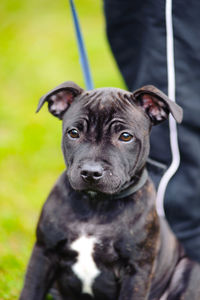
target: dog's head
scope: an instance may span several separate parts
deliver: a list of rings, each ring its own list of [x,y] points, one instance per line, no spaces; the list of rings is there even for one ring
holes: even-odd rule
[[[37,111],[41,109],[42,105],[47,101],[49,110],[53,115],[63,120],[63,134],[62,145],[64,157],[66,163],[68,176],[70,183],[75,190],[90,190],[110,194],[117,193],[138,179],[138,175],[144,166],[149,153],[149,133],[152,125],[155,125],[167,119],[170,111],[178,123],[182,121],[182,109],[159,90],[152,86],[145,86],[132,93],[127,91],[115,88],[100,88],[89,91],[85,91],[73,82],[65,82],[49,92],[40,99]]]

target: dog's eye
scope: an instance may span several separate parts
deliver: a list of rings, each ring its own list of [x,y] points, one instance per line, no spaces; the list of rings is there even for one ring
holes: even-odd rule
[[[130,142],[128,141],[132,140],[133,136],[127,132],[124,132],[120,135],[119,140],[125,142]]]
[[[68,134],[71,138],[76,139],[80,137],[78,131],[79,130],[74,129],[70,129],[72,130],[68,131]]]

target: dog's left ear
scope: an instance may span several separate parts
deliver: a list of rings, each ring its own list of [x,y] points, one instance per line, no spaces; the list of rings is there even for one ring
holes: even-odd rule
[[[41,98],[38,105],[36,112],[38,112],[46,101],[48,102],[48,106],[49,112],[60,119],[62,119],[63,115],[70,105],[78,95],[80,95],[84,90],[76,84],[74,82],[68,81],[61,84],[43,96]]]
[[[147,85],[133,92],[134,100],[138,106],[140,106],[150,118],[153,125],[155,125],[163,121],[168,118],[169,113],[171,112],[173,116],[178,123],[181,123],[183,116],[183,111],[181,107],[174,102],[169,99],[165,94],[155,87],[151,85]]]

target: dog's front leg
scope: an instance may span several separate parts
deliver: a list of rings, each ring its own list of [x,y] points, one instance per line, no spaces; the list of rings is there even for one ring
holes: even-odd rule
[[[48,255],[44,253],[44,249],[40,246],[36,244],[35,244],[25,277],[25,283],[20,297],[19,300],[42,300],[44,299],[46,294],[51,286],[55,275],[56,270],[55,265],[55,259],[53,259],[52,255]]]
[[[145,274],[145,272],[141,272],[134,275],[129,275],[125,276],[122,282],[120,293],[119,300],[146,300],[148,299],[150,286],[151,276],[150,277]]]

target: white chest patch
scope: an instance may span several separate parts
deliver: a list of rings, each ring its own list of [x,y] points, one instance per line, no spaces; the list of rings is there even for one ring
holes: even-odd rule
[[[94,261],[92,256],[96,239],[95,237],[87,236],[82,236],[76,240],[71,244],[71,248],[76,251],[78,252],[77,262],[71,267],[73,271],[82,282],[83,287],[82,292],[88,294],[93,295],[92,290],[92,285],[95,279],[100,273]]]

